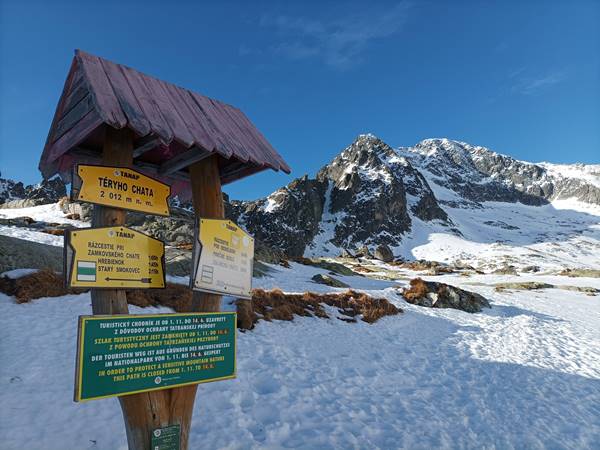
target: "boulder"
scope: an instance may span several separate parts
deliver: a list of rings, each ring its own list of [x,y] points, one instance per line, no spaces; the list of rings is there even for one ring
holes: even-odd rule
[[[355,255],[356,257],[373,258],[373,256],[370,251],[368,247],[369,246],[363,245],[356,253]]]
[[[74,217],[78,217],[77,221],[78,220],[90,222],[92,217],[93,205],[88,203],[71,202],[68,197],[63,197],[58,202],[59,206],[63,212],[67,216]]]
[[[378,246],[377,247],[374,254],[375,258],[384,262],[391,262],[394,260],[394,256],[392,251],[388,245],[382,244]]]
[[[62,272],[63,268],[63,248],[29,241],[8,236],[0,235],[0,266],[0,273],[11,270],[23,268],[44,269],[49,269],[53,271]]]
[[[425,281],[419,278],[410,281],[410,288],[402,291],[402,294],[407,302],[413,304],[420,306],[436,308],[449,308],[458,309],[469,313],[480,312],[483,307],[489,308],[491,307],[487,299],[479,294],[461,289],[453,286],[442,283]]]
[[[349,287],[349,285],[328,275],[322,274],[316,274],[310,279],[316,283],[322,284],[333,287],[341,288],[345,288]]]

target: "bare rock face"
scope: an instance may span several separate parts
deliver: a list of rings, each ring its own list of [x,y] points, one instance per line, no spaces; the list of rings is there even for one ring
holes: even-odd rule
[[[394,260],[394,256],[392,250],[387,245],[383,244],[380,244],[376,249],[374,253],[375,258],[384,262],[391,262]]]
[[[41,269],[48,269],[55,271],[62,272],[63,268],[63,249],[60,247],[47,245],[43,244],[11,237],[0,235],[0,266],[0,273],[16,269],[24,268]]]
[[[404,234],[411,230],[413,216],[425,221],[437,220],[450,226],[447,215],[439,205],[427,182],[406,158],[400,156],[384,142],[372,135],[361,135],[329,164],[323,167],[314,180],[305,176],[276,191],[265,199],[249,202],[232,201],[228,208],[228,215],[251,233],[269,245],[280,249],[292,257],[307,255],[337,256],[341,247],[350,252],[366,245],[371,246],[382,244],[394,246],[400,243]]]
[[[600,166],[577,164],[568,166],[568,170],[563,166],[544,163],[537,164],[520,161],[508,156],[499,154],[484,147],[447,139],[427,139],[412,147],[399,149],[399,153],[405,155],[428,179],[434,179],[436,184],[455,192],[461,197],[465,205],[487,201],[514,202],[537,206],[547,204],[550,200],[573,198],[589,203],[600,204]],[[594,178],[598,179],[596,183],[589,181]]]
[[[310,242],[316,233],[322,216],[326,188],[326,184],[317,180],[311,180],[306,176],[291,182],[288,186],[278,190],[266,198],[251,202],[232,201],[227,209],[229,217],[257,238],[272,247],[280,249],[289,256],[301,256],[308,242]]]
[[[54,203],[66,195],[66,186],[60,178],[56,178],[49,180],[43,180],[40,184],[24,186],[23,183],[0,178],[0,208],[18,208],[29,207],[43,204]]]

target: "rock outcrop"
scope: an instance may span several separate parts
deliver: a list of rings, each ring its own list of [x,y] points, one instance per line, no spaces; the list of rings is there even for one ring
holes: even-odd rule
[[[490,308],[491,307],[487,299],[479,294],[461,289],[444,283],[425,281],[419,278],[410,281],[410,288],[403,290],[402,294],[407,302],[420,306],[436,308],[451,308],[460,310],[471,313],[479,312],[484,308]]]

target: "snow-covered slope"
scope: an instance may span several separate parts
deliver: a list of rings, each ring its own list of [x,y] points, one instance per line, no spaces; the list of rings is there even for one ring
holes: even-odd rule
[[[354,250],[366,245],[372,249],[381,244],[389,245],[397,257],[468,263],[487,270],[509,264],[522,267],[531,265],[550,268],[573,265],[600,267],[600,166],[578,164],[572,165],[533,164],[502,155],[483,147],[446,139],[426,139],[413,147],[393,149],[373,135],[361,135],[312,179],[305,176],[276,191],[267,198],[253,202],[233,202],[232,216],[262,240],[293,255],[318,256],[338,256],[343,249]]]
[[[583,293],[552,289],[530,292],[494,292],[494,283],[513,279],[564,284],[564,277],[479,275],[471,278],[449,275],[442,280],[484,294],[493,306],[479,314],[414,306],[404,302],[394,287],[407,281],[381,281],[363,277],[342,277],[355,288],[384,297],[404,309],[404,314],[384,318],[371,326],[365,323],[349,324],[336,319],[295,318],[293,322],[260,322],[253,331],[238,334],[237,379],[200,385],[190,432],[190,448],[275,449],[347,449],[516,448],[594,449],[600,441],[600,301]],[[118,400],[108,399],[76,404],[72,400],[77,315],[91,314],[90,294],[41,299],[19,305],[12,299],[0,293],[2,363],[0,369],[0,429],[3,449],[68,450],[72,449],[125,450],[126,439]],[[273,266],[272,276],[255,280],[255,286],[283,288],[286,292],[328,291],[332,288],[310,282],[310,277],[325,270],[292,263],[291,269]],[[131,307],[131,313],[162,313],[170,310]],[[598,280],[574,280],[600,288]]]

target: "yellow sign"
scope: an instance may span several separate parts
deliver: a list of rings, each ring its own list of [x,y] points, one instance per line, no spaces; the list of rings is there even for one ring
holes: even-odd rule
[[[113,288],[165,288],[164,247],[163,242],[131,229],[121,226],[110,227],[72,230],[66,235],[65,252],[65,274],[67,274],[67,286],[72,287]]]
[[[251,298],[254,246],[254,239],[238,226],[229,220],[211,219],[200,218],[196,231],[196,244],[194,250],[194,268],[191,283],[192,289],[206,292],[231,295],[244,298]]]
[[[73,186],[72,195],[73,199],[107,206],[138,211],[165,216],[169,216],[168,198],[170,194],[170,186],[140,173],[135,170],[127,168],[88,165],[78,164],[77,169],[77,177],[73,177]]]

